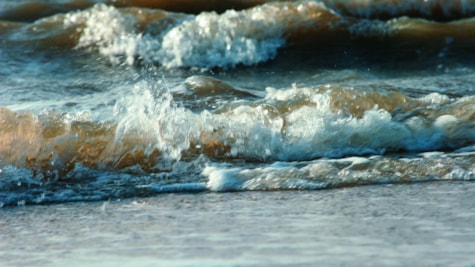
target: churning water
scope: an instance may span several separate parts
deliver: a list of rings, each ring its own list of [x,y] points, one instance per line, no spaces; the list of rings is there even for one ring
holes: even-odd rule
[[[354,1],[346,0],[298,1],[103,1],[56,0],[52,1],[7,1],[0,3],[0,207],[55,203],[60,206],[28,207],[28,211],[55,209],[64,205],[78,209],[95,209],[94,204],[66,204],[78,201],[113,201],[155,196],[162,200],[172,193],[198,193],[176,197],[186,201],[220,198],[210,192],[234,192],[236,198],[256,196],[255,208],[273,209],[275,195],[286,199],[297,197],[304,203],[308,197],[339,197],[340,190],[382,190],[378,194],[397,188],[388,185],[405,183],[420,194],[427,191],[440,181],[440,191],[447,188],[473,191],[475,174],[475,1],[412,0],[400,1]],[[467,230],[471,239],[467,249],[475,253],[473,231]],[[463,264],[474,264],[474,258],[462,253]],[[358,194],[340,199],[348,204],[358,200]],[[22,215],[7,211],[4,215],[27,219]],[[473,208],[464,223],[474,222]],[[462,199],[473,207],[475,202],[468,196]],[[263,263],[258,262],[233,262],[238,265]],[[333,193],[319,190],[335,189]]]

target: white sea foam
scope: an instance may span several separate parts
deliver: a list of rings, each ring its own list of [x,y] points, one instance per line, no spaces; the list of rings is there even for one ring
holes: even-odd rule
[[[239,64],[250,65],[265,61],[275,56],[278,48],[283,45],[284,41],[281,36],[281,25],[275,23],[274,19],[261,13],[271,10],[256,10],[248,13],[238,12],[232,10],[220,15],[214,12],[201,14],[184,21],[162,36],[154,36],[137,32],[135,28],[136,21],[132,15],[123,15],[114,7],[99,4],[88,10],[66,15],[65,22],[67,26],[74,24],[85,24],[77,48],[96,47],[100,53],[110,58],[113,63],[119,63],[123,56],[128,64],[133,64],[136,58],[150,62],[157,61],[167,67],[197,66],[202,67],[227,67]]]
[[[135,19],[131,16],[123,16],[116,8],[102,4],[99,4],[86,11],[82,11],[74,13],[70,13],[65,16],[64,22],[66,26],[85,24],[76,48],[97,47],[100,53],[108,57],[114,63],[120,63],[119,57],[125,57],[125,61],[130,64],[133,64],[135,56],[142,51],[147,50],[147,44],[153,41],[148,38],[143,39],[142,35],[135,32]]]
[[[141,82],[135,88],[135,96],[130,96],[119,102],[116,108],[118,121],[117,134],[118,141],[125,136],[140,137],[140,142],[148,144],[150,149],[157,149],[170,158],[179,160],[182,153],[190,149],[191,143],[200,148],[205,147],[209,144],[216,144],[222,148],[221,152],[215,151],[210,154],[221,157],[230,157],[247,158],[264,161],[271,160],[309,160],[321,157],[330,157],[335,158],[354,155],[381,154],[387,151],[396,151],[400,150],[417,151],[435,150],[443,148],[460,146],[462,142],[475,142],[475,129],[470,123],[458,119],[455,115],[443,114],[424,115],[416,113],[403,119],[395,119],[389,111],[376,107],[365,111],[360,118],[332,110],[330,94],[314,88],[267,89],[267,97],[256,102],[248,102],[240,100],[213,112],[207,110],[195,113],[175,104],[169,91]],[[295,101],[307,101],[285,112],[277,110],[291,104]],[[421,98],[420,103],[427,102]],[[428,105],[434,105],[431,100]]]
[[[425,103],[429,104],[432,106],[438,106],[440,105],[449,103],[450,100],[448,96],[438,93],[431,93],[429,94],[424,96],[418,99]]]
[[[268,190],[291,189],[309,189],[313,190],[326,188],[328,184],[327,182],[317,182],[311,181],[312,177],[304,176],[309,173],[305,170],[303,171],[291,166],[272,166],[252,169],[236,168],[226,168],[225,166],[207,166],[202,173],[202,175],[208,178],[207,186],[209,190],[219,192],[228,191],[251,190]]]
[[[102,54],[110,58],[113,63],[119,63],[124,59],[129,64],[133,64],[137,58],[146,62],[158,62],[167,68],[182,67],[201,67],[205,68],[216,67],[233,67],[240,64],[245,65],[252,65],[269,60],[276,56],[278,49],[285,44],[285,34],[289,32],[303,27],[312,28],[318,27],[313,19],[321,13],[315,14],[316,10],[324,10],[324,5],[313,2],[267,4],[243,11],[229,10],[222,14],[218,14],[214,12],[204,12],[196,16],[187,16],[170,24],[164,31],[157,34],[139,32],[136,28],[137,21],[131,14],[124,15],[116,8],[102,4],[98,4],[88,10],[67,14],[64,22],[66,26],[77,25],[85,25],[76,48],[95,48]]]
[[[244,182],[243,180],[236,177],[236,175],[242,170],[238,168],[228,169],[224,169],[212,167],[206,167],[203,171],[202,175],[208,177],[207,188],[212,191],[230,191],[241,190]]]
[[[119,143],[126,137],[133,136],[139,144],[143,144],[149,152],[154,149],[158,149],[167,158],[179,160],[183,151],[189,148],[190,144],[190,139],[196,139],[199,134],[198,128],[195,124],[194,115],[188,110],[176,106],[171,95],[166,89],[151,85],[145,82],[141,82],[134,87],[132,96],[125,97],[116,104],[115,108],[116,117],[119,122],[117,128],[116,138]]]
[[[171,30],[164,36],[160,56],[161,63],[167,67],[195,66],[204,67],[231,67],[239,64],[250,65],[265,61],[274,57],[278,48],[284,44],[280,25],[275,23],[274,18],[262,15],[260,10],[247,13],[230,10],[221,15],[214,13],[203,13],[197,16],[192,20],[186,21]]]
[[[448,157],[444,154],[434,155],[428,158],[395,158],[378,156],[369,158],[353,157],[338,159],[322,159],[306,162],[284,163],[274,164],[253,168],[238,168],[224,164],[214,164],[205,168],[202,174],[208,179],[207,186],[209,190],[218,192],[227,191],[256,190],[314,190],[346,186],[408,182],[445,180],[458,181],[475,181],[475,170],[466,158],[458,157]]]

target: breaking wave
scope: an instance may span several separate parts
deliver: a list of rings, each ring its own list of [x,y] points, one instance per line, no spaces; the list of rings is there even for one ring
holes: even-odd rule
[[[388,44],[401,50],[419,51],[423,47],[431,47],[435,50],[460,49],[471,49],[475,41],[472,31],[474,21],[469,19],[446,22],[438,22],[397,16],[414,7],[421,7],[421,13],[428,4],[440,7],[441,3],[430,4],[425,1],[410,1],[399,4],[380,3],[372,5],[368,12],[379,10],[383,13],[394,13],[394,19],[384,21],[372,18],[372,14],[356,16],[348,10],[367,10],[362,2],[329,1],[322,3],[313,1],[279,2],[267,3],[238,11],[230,9],[221,14],[214,11],[200,13],[196,15],[177,13],[162,10],[132,7],[120,8],[111,5],[97,4],[87,9],[46,17],[30,23],[20,23],[2,22],[3,36],[9,43],[28,42],[43,49],[54,47],[72,48],[100,53],[115,64],[157,63],[167,68],[187,67],[208,68],[230,68],[242,65],[249,66],[269,61],[278,56],[280,50],[298,47],[307,50],[323,50],[327,47],[355,46],[364,49],[368,47],[375,49],[387,48]],[[470,5],[444,3],[448,10],[455,10],[457,5],[463,14],[471,14]],[[354,5],[363,6],[360,8],[349,8]]]

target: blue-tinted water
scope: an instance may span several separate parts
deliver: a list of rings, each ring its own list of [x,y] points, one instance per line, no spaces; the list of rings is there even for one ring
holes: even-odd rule
[[[334,266],[472,266],[475,262],[475,232],[473,228],[475,213],[473,198],[475,191],[474,183],[452,182],[385,186],[371,186],[319,191],[300,191],[180,194],[165,194],[150,198],[140,198],[88,203],[70,203],[53,205],[6,208],[0,210],[1,260],[3,266],[113,266],[117,265],[152,266]]]
[[[474,1],[349,1],[343,0],[303,1],[228,1],[221,3],[206,1],[75,1],[31,1],[0,2],[0,266],[54,265],[257,266],[373,265],[378,266],[437,265],[474,266],[473,193],[475,173]]]

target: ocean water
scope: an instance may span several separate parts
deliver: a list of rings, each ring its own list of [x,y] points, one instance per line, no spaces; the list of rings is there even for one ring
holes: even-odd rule
[[[133,221],[151,231],[147,234],[183,237],[183,243],[161,243],[154,246],[151,236],[143,243],[128,240],[144,250],[147,265],[154,257],[151,249],[170,249],[170,258],[160,257],[165,265],[265,265],[294,264],[310,265],[319,259],[328,264],[356,247],[346,246],[343,237],[364,247],[369,242],[368,250],[358,248],[355,264],[360,265],[380,254],[373,234],[364,234],[360,228],[368,224],[379,235],[389,237],[380,249],[391,260],[374,262],[389,265],[410,265],[417,256],[431,259],[414,263],[471,266],[475,264],[474,200],[468,195],[475,187],[475,1],[416,0],[394,1],[333,0],[311,1],[206,1],[74,0],[32,1],[1,1],[0,6],[0,208],[0,232],[6,264],[17,265],[40,263],[59,254],[30,245],[16,245],[45,237],[32,229],[45,230],[54,239],[78,232],[74,214],[85,213],[80,222],[93,218],[88,215],[114,207],[113,218],[96,217],[104,224],[86,234],[92,238],[72,243],[71,251],[77,245],[85,259],[96,239],[101,248],[110,240],[122,240],[120,234],[106,231],[105,227],[127,222],[127,231]],[[157,211],[163,201],[169,205],[159,219],[173,224],[174,218],[191,221],[164,234],[144,213]],[[378,221],[378,212],[369,214],[363,206],[355,206],[355,217],[347,215],[345,206],[363,202],[378,194],[378,210],[397,216]],[[113,258],[122,252],[134,253],[123,244],[107,252],[102,264],[112,263],[131,255]],[[207,233],[226,244],[242,243],[219,250],[219,241],[207,243],[212,251],[200,246],[200,238]],[[238,226],[211,213],[218,208],[218,215],[242,217],[246,223]],[[423,247],[407,247],[411,257],[403,257],[400,245],[417,243],[425,242]],[[21,250],[36,255],[31,263],[15,257]],[[32,214],[45,214],[51,223],[36,225]],[[290,223],[303,232],[295,232],[278,217],[293,213]],[[261,236],[265,225],[276,225],[276,236]],[[307,240],[304,233],[312,228],[309,237],[322,238],[323,248]],[[423,199],[446,189],[449,196],[430,201]],[[402,199],[417,197],[418,207],[404,205]],[[332,210],[336,217],[319,220],[322,210]],[[406,226],[428,229],[427,235],[414,230],[398,232]],[[195,216],[216,217],[217,224],[199,221]],[[194,261],[178,257],[191,248]],[[175,211],[173,203],[197,203]],[[295,253],[295,257],[282,257],[284,248]],[[206,202],[208,214],[195,213]],[[263,254],[250,255],[245,251],[262,249]],[[319,236],[318,226],[332,235]],[[437,244],[448,248],[446,258]],[[348,261],[336,260],[337,265],[352,264]],[[263,227],[248,227],[252,220]],[[228,262],[226,255],[241,255]],[[323,251],[320,259],[310,251]],[[150,210],[138,210],[144,202]],[[12,236],[13,229],[19,229],[19,236]],[[453,229],[438,226],[453,223]],[[392,197],[401,194],[395,205]],[[335,209],[318,205],[338,205]],[[266,246],[275,242],[275,250]]]
[[[35,206],[28,205],[20,208],[7,207],[0,210],[2,221],[1,227],[0,258],[3,266],[251,266],[474,266],[474,233],[475,209],[473,203],[474,186],[465,182],[447,182],[443,183],[422,183],[344,188],[336,190],[259,192],[251,191],[229,193],[163,194],[150,198],[129,199],[100,202],[80,202]]]

